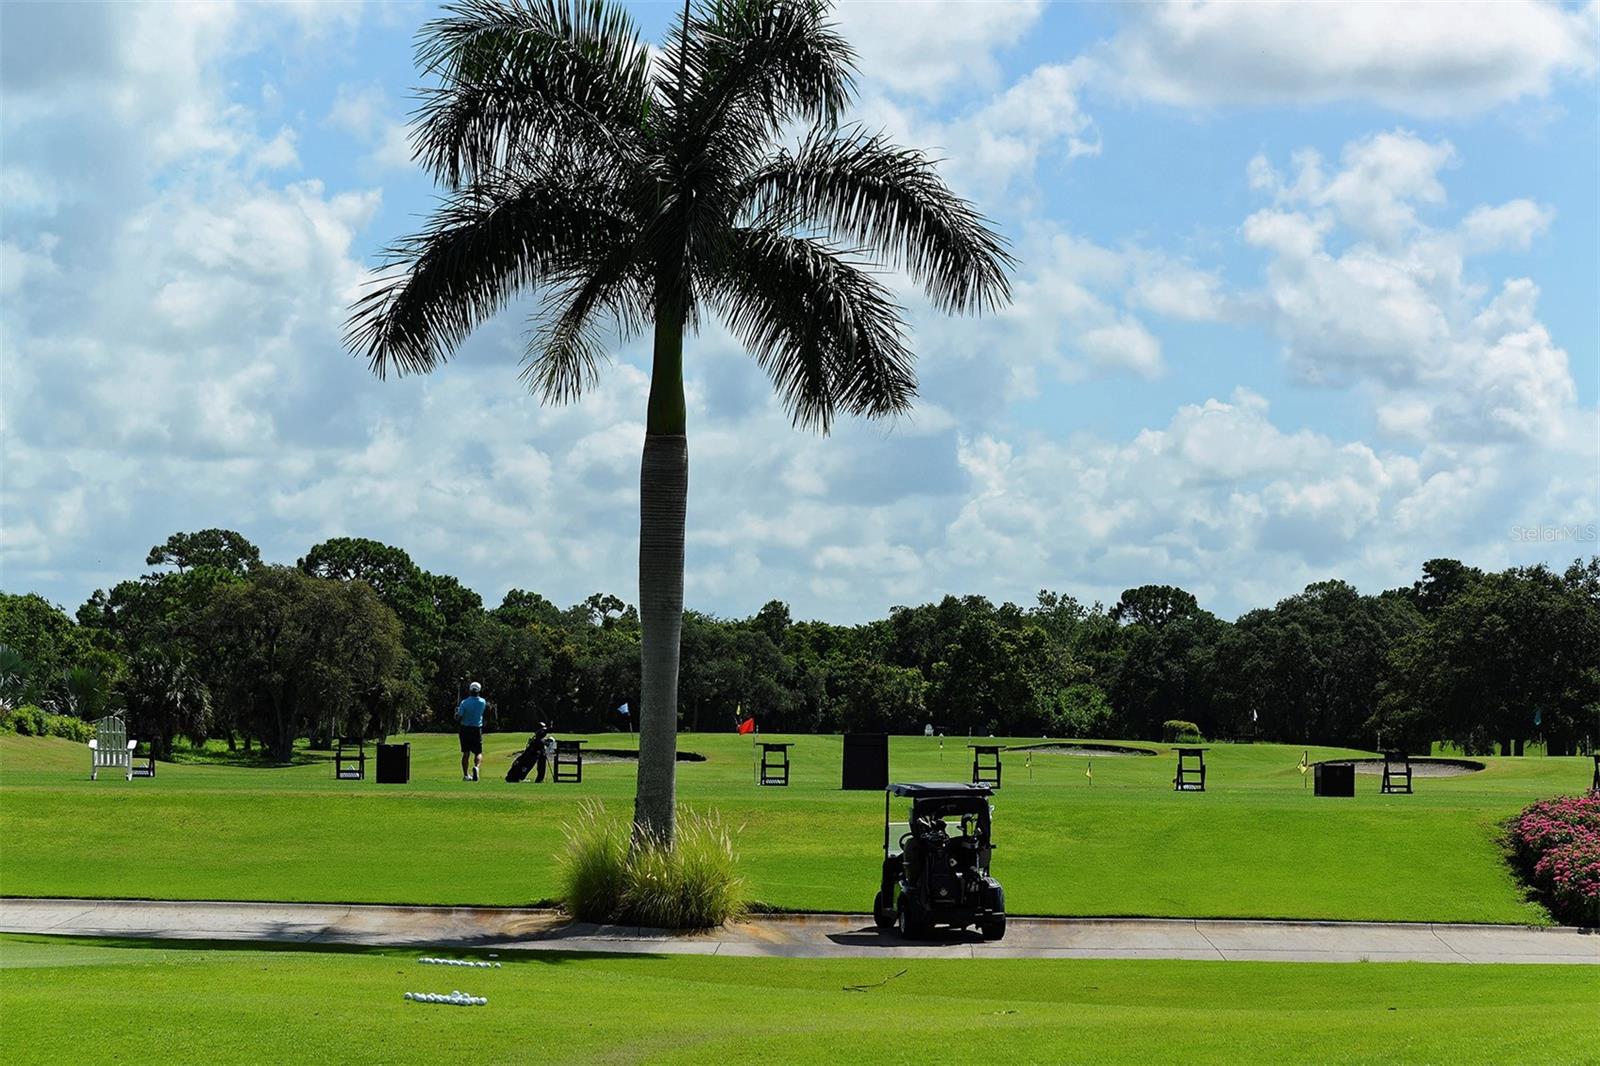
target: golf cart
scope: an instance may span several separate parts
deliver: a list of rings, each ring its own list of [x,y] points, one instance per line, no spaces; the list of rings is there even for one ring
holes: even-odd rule
[[[1005,905],[1003,888],[990,874],[991,833],[990,786],[955,783],[908,783],[888,785],[885,800],[884,855],[881,886],[874,903],[874,922],[881,931],[895,926],[903,937],[922,937],[938,925],[960,930],[976,924],[985,940],[999,940],[1005,933]],[[891,821],[891,809],[895,799],[910,800],[906,821]]]

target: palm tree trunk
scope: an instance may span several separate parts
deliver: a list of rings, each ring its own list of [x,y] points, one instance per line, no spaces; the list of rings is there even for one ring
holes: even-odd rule
[[[678,674],[683,603],[684,551],[688,465],[682,369],[683,315],[663,307],[657,322],[649,408],[640,479],[640,538],[641,704],[639,720],[639,753],[634,821],[636,841],[647,836],[670,845],[674,831]]]

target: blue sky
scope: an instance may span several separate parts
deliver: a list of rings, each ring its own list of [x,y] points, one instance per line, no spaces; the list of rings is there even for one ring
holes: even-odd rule
[[[852,622],[953,591],[1026,601],[1045,586],[1094,601],[1141,582],[1180,583],[1225,617],[1335,576],[1372,591],[1411,581],[1423,559],[1449,554],[1489,568],[1592,554],[1600,504],[1596,5],[1064,4],[907,1],[842,4],[836,17],[862,56],[855,120],[942,156],[947,179],[995,219],[1020,257],[1014,305],[989,319],[945,319],[905,290],[923,388],[918,413],[892,426],[845,424],[826,440],[790,429],[757,368],[713,322],[689,346],[691,489],[687,600],[695,608],[742,616],[777,596],[802,615]],[[543,408],[516,383],[526,306],[502,314],[432,378],[376,382],[339,345],[342,317],[385,245],[417,225],[434,192],[408,159],[404,123],[413,91],[412,34],[437,8],[419,4],[7,5],[0,9],[0,406],[4,419],[0,585],[74,606],[95,588],[139,571],[146,548],[179,528],[235,527],[283,562],[329,535],[367,535],[406,547],[423,566],[460,576],[492,602],[513,586],[572,602],[598,589],[633,598],[638,464],[646,381],[638,347],[622,347],[601,389],[571,408]],[[676,5],[634,4],[646,35],[660,40]]]

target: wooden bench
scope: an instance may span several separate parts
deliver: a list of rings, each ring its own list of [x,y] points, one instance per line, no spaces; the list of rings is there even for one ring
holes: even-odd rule
[[[967,746],[974,751],[972,773],[972,784],[977,785],[986,784],[997,790],[1001,788],[1002,768],[1000,753],[1002,749],[1002,745],[990,745],[970,744]]]
[[[761,750],[757,771],[757,783],[761,786],[773,786],[786,787],[789,783],[790,762],[788,750],[793,744],[786,742],[764,742],[759,742]]]
[[[1381,790],[1382,794],[1409,794],[1413,793],[1412,780],[1412,768],[1407,754],[1403,751],[1391,750],[1383,752],[1384,763]]]
[[[1178,755],[1177,771],[1174,780],[1174,790],[1179,791],[1205,791],[1206,771],[1203,752],[1207,749],[1199,747],[1181,747],[1174,749]],[[1193,766],[1188,763],[1190,759],[1194,760]]]
[[[582,778],[583,758],[581,747],[587,741],[577,740],[556,740],[552,765],[552,781],[558,783],[581,783]]]
[[[96,780],[99,769],[113,769],[122,771],[126,779],[131,781],[134,776],[133,751],[138,741],[128,740],[125,723],[119,716],[111,715],[98,720],[94,724],[96,736],[88,742],[91,756],[91,780]]]
[[[365,775],[365,766],[366,758],[364,737],[340,737],[336,743],[335,754],[335,779],[340,780],[363,780]]]

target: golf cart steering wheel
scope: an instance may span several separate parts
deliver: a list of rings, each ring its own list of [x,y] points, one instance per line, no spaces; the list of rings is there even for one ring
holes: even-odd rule
[[[915,833],[909,831],[904,833],[899,840],[899,846],[902,853],[906,850],[907,842],[915,838]]]

